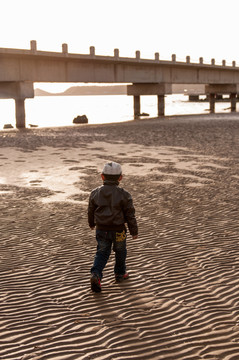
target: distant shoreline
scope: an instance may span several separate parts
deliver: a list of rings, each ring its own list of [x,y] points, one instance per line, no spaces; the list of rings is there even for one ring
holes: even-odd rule
[[[40,89],[35,89],[35,96],[70,96],[91,95],[126,95],[127,93],[127,85],[111,85],[107,86],[74,86],[67,89],[63,92],[57,93],[53,93]]]
[[[127,95],[127,84],[123,85],[105,85],[103,86],[99,85],[79,86],[74,86],[70,87],[63,92],[54,93],[43,90],[39,88],[35,89],[35,96],[71,96],[94,95]],[[204,93],[204,85],[186,84],[173,84],[172,89],[172,94],[187,94],[187,92],[194,93],[199,93],[197,92]]]

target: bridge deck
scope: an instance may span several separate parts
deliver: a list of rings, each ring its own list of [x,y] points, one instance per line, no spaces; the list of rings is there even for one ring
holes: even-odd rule
[[[35,48],[29,50],[0,48],[0,81],[21,81],[44,82],[86,82],[125,83],[159,83],[184,84],[188,83],[195,84],[230,84],[239,83],[239,69],[234,61],[229,67],[224,60],[221,65],[216,64],[213,58],[211,64],[203,63],[202,57],[199,63],[191,63],[188,56],[185,62],[177,61],[175,55],[172,55],[172,61],[160,60],[157,52],[154,59],[142,59],[139,52],[136,52],[136,58],[120,57],[117,48],[113,56],[108,56],[96,55],[93,47],[90,54],[80,54],[70,53],[63,46],[64,52],[58,52],[40,51]]]

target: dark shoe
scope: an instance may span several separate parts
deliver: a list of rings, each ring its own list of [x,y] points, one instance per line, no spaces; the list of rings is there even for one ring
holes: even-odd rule
[[[115,278],[116,282],[120,282],[129,278],[129,274],[127,273],[126,273],[123,275],[115,274]]]
[[[91,288],[93,292],[101,292],[101,284],[99,276],[97,274],[93,273],[91,276]]]

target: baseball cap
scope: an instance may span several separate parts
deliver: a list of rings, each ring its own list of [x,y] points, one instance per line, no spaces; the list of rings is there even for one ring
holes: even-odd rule
[[[122,170],[121,165],[115,162],[109,162],[105,164],[103,170],[102,169],[102,174],[109,175],[120,175],[122,174]]]

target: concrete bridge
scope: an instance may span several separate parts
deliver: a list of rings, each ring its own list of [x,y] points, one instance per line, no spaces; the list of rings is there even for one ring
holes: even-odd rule
[[[155,59],[142,59],[138,50],[134,58],[128,58],[120,57],[118,48],[114,50],[113,56],[105,56],[95,55],[95,47],[90,47],[90,54],[79,54],[69,53],[67,44],[62,44],[62,52],[46,52],[37,50],[37,43],[33,40],[30,44],[30,50],[0,48],[0,98],[15,98],[16,112],[16,128],[25,128],[25,108],[24,103],[25,99],[34,97],[33,82],[51,82],[116,83],[130,83],[127,88],[127,94],[134,96],[134,114],[136,118],[140,113],[140,95],[158,95],[158,115],[164,115],[165,104],[164,99],[166,94],[172,94],[172,84],[205,84],[205,92],[209,95],[210,113],[215,111],[216,94],[229,94],[231,101],[231,111],[236,111],[236,96],[239,91],[239,69],[234,60],[229,67],[224,59],[218,66],[213,58],[210,64],[205,64],[202,57],[198,63],[192,63],[187,55],[185,62],[178,62],[174,53],[170,61],[160,60],[159,53],[155,53]]]

